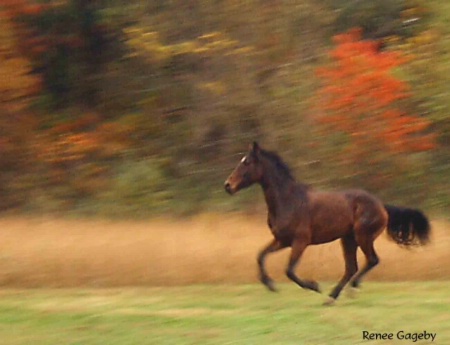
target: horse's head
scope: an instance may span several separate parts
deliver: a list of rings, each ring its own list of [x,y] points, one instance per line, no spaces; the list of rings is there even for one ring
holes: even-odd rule
[[[260,161],[260,147],[255,141],[250,147],[249,152],[244,156],[225,182],[224,187],[227,192],[231,195],[237,192],[241,189],[248,187],[253,184],[261,180],[262,174],[262,165]]]

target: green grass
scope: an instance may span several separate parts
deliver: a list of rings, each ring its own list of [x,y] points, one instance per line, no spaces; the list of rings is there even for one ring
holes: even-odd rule
[[[44,345],[143,344],[293,344],[297,345],[344,344],[412,344],[412,340],[396,340],[395,335],[397,331],[414,332],[429,331],[437,334],[434,344],[450,344],[449,282],[393,283],[380,283],[368,282],[355,300],[344,295],[334,307],[325,307],[321,305],[326,296],[300,290],[291,284],[282,284],[278,294],[268,293],[260,285],[200,286],[137,289],[133,288],[102,290],[0,290],[0,345]],[[362,330],[378,332],[394,332],[394,341],[362,340]],[[418,341],[413,344],[428,344],[430,341]]]

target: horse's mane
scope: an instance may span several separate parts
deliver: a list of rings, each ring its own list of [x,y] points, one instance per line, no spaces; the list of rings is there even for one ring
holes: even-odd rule
[[[278,154],[272,151],[268,151],[263,149],[260,149],[260,153],[263,154],[261,155],[273,163],[273,166],[283,175],[288,178],[292,180],[295,180],[289,167],[282,159]]]

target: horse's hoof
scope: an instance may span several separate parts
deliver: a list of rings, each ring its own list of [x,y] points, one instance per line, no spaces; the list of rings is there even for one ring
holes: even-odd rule
[[[278,289],[276,288],[274,283],[272,282],[270,283],[267,285],[266,285],[269,291],[274,292],[278,292]]]
[[[347,297],[354,299],[357,298],[358,295],[360,290],[358,289],[360,288],[353,287],[349,287],[346,289],[346,293]]]
[[[309,289],[310,289],[318,293],[322,293],[321,292],[319,285],[316,281],[308,281],[307,284],[309,285]]]
[[[331,306],[335,305],[336,299],[330,296],[331,297],[328,297],[326,301],[322,304],[325,306]]]
[[[272,292],[278,292],[278,289],[272,284],[268,285],[266,285],[267,289]]]
[[[278,290],[277,290],[273,281],[269,279],[266,279],[262,281],[263,283],[269,291],[274,292],[278,292]]]

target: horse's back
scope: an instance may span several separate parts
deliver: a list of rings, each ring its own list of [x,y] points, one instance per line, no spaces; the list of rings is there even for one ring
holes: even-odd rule
[[[374,195],[363,189],[351,189],[349,190],[344,190],[339,193],[343,194],[348,199],[352,202],[363,202],[373,204],[379,204],[383,205],[380,199]]]
[[[382,203],[377,197],[363,190],[357,189],[338,192],[328,192],[314,191],[310,193],[308,198],[312,236],[312,244],[318,244],[328,242],[349,235],[353,232],[377,230],[384,227],[387,220],[386,212]]]

